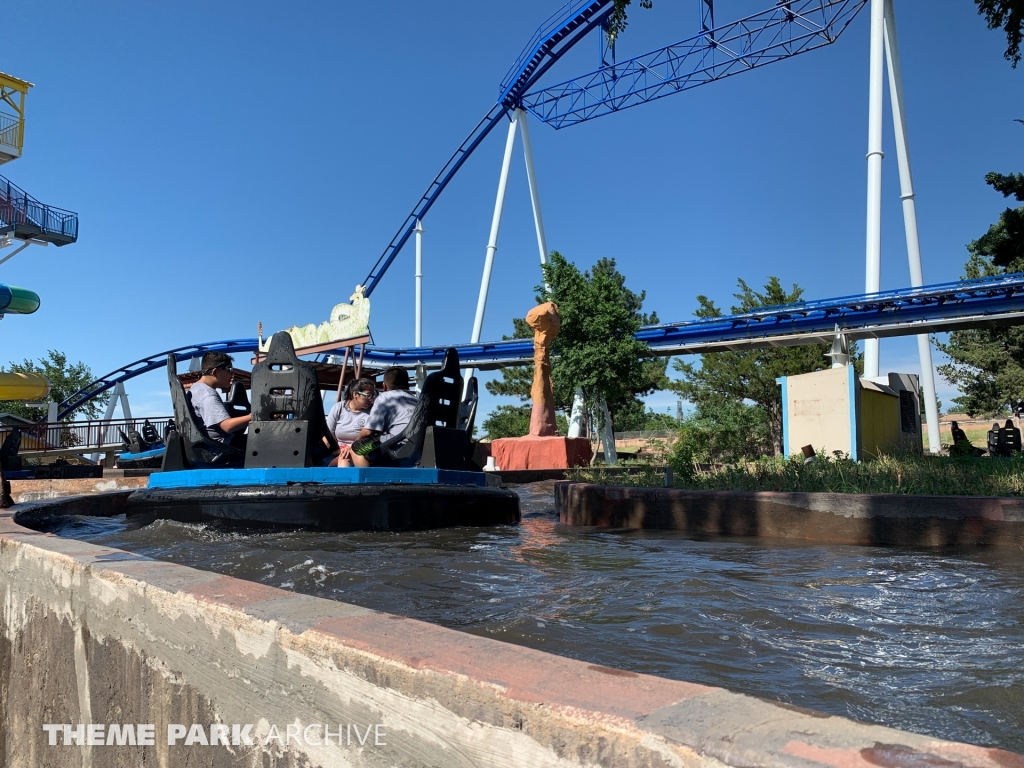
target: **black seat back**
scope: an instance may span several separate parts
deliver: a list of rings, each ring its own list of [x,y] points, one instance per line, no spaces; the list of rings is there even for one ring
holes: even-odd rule
[[[479,396],[477,378],[474,376],[469,379],[466,386],[466,393],[460,408],[459,422],[458,428],[466,432],[471,439],[472,437]]]
[[[231,417],[236,417],[251,413],[251,406],[247,395],[245,386],[240,381],[236,381],[231,384],[226,398],[225,405]]]
[[[1012,426],[1007,427],[1003,427],[999,429],[999,442],[1001,450],[1000,455],[1008,456],[1013,452],[1017,452],[1021,451],[1021,439],[1020,430]]]
[[[128,428],[129,448],[131,453],[140,453],[149,450],[149,445],[143,438],[138,431],[131,427]]]
[[[328,430],[316,372],[314,364],[297,359],[290,334],[282,331],[273,335],[266,358],[253,366],[251,389],[252,413],[245,459],[245,467],[298,467],[319,466],[337,444]],[[330,444],[330,448],[323,443],[325,437]]]
[[[209,438],[202,423],[193,409],[190,398],[177,377],[177,363],[174,355],[169,353],[167,361],[168,380],[174,413],[174,431],[168,434],[168,443],[162,467],[163,471],[186,469],[221,468],[241,466],[243,459],[241,451],[229,445]]]
[[[459,429],[460,413],[460,401],[463,382],[459,369],[458,351],[450,347],[446,353],[442,368],[428,375],[421,389],[418,403],[405,430],[381,445],[381,451],[393,461],[402,464],[457,469],[462,469],[463,458],[455,458],[449,462],[443,454],[452,453],[447,448],[439,452],[431,448],[424,462],[424,444],[429,429],[431,437],[445,435],[444,441],[446,446],[452,441],[460,444],[459,455],[468,452],[468,437],[465,448],[461,448],[462,435]],[[447,435],[448,432],[460,432],[460,435]]]
[[[18,427],[14,427],[0,446],[0,468],[9,471],[16,471],[21,469],[21,460],[18,455],[22,439],[21,429]]]
[[[164,442],[155,426],[147,419],[143,423],[142,437],[147,449],[154,449]]]

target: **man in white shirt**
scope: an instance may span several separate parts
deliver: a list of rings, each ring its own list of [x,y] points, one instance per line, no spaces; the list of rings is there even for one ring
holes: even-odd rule
[[[360,432],[359,439],[379,435],[378,445],[401,433],[407,426],[418,403],[418,397],[409,390],[409,378],[406,368],[392,367],[385,372],[383,380],[383,392],[377,396],[371,411],[365,428]],[[367,467],[380,462],[380,453],[375,450],[367,455],[358,455],[354,450],[350,457],[355,467]]]
[[[216,389],[226,390],[232,382],[232,358],[223,352],[212,351],[204,354],[201,363],[202,374],[198,381],[191,386],[189,393],[193,408],[202,423],[209,438],[224,443],[231,443],[231,435],[245,429],[251,420],[251,414],[235,417],[230,416],[224,403]]]

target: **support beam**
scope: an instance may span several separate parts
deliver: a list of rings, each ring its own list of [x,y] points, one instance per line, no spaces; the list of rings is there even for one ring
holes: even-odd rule
[[[423,275],[422,262],[422,238],[424,231],[421,220],[417,219],[415,228],[416,238],[415,246],[416,250],[415,279],[415,344],[417,347],[422,346],[422,279]]]
[[[471,343],[478,343],[480,340],[494,261],[496,251],[507,184],[518,124],[517,115],[513,111],[508,130],[496,199],[485,257],[484,266],[471,338]],[[467,383],[474,374],[474,369],[469,369],[464,378]]]
[[[520,108],[517,112],[517,118],[521,127],[522,140],[529,188],[541,265],[547,264],[548,253],[536,178],[526,112]]]
[[[885,0],[885,46],[896,147],[909,266],[912,287],[919,287],[924,284],[916,211],[915,195],[911,168],[896,23],[892,0]],[[929,452],[938,454],[941,450],[934,368],[929,336],[921,333],[917,338],[921,371],[921,384],[927,422]]]
[[[867,162],[868,166],[867,181],[866,252],[865,294],[877,292],[880,286],[881,217],[883,101],[884,77],[884,54],[885,0],[871,0],[870,15],[869,117]],[[879,344],[877,339],[865,340],[864,364],[865,378],[872,379],[879,377]]]
[[[16,248],[11,252],[5,255],[4,258],[0,259],[0,265],[1,265],[12,258],[19,253],[24,250],[28,247],[34,243],[30,240],[25,242],[20,246]]]
[[[577,438],[582,436],[583,426],[585,418],[584,408],[585,404],[583,390],[578,388],[575,394],[571,409],[568,432],[568,437],[573,438]]]
[[[600,405],[603,415],[602,440],[604,453],[604,461],[606,466],[616,466],[618,463],[614,432],[614,427],[608,406],[606,400],[602,397]]]

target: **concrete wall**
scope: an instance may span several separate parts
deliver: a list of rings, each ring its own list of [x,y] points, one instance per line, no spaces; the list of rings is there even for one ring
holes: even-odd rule
[[[26,529],[5,512],[0,523],[0,766],[261,766],[496,766],[500,767],[603,766],[910,768],[1020,768],[1024,758],[1007,752],[959,744],[848,721],[695,684],[667,680],[579,662],[337,602],[313,598]],[[48,746],[45,724],[156,724],[154,746]],[[167,746],[167,724],[253,724],[254,746]],[[305,727],[320,724],[383,725],[385,744],[310,746]],[[79,510],[73,500],[24,511],[26,515]],[[283,737],[289,724],[302,736],[288,746],[267,738],[275,725]],[[116,510],[124,493],[93,499]]]
[[[855,421],[851,419],[851,409],[856,407],[856,387],[851,376],[852,368],[844,367],[785,377],[783,392],[785,404],[785,449],[787,456],[799,453],[802,446],[811,445],[818,451],[824,449],[827,454],[837,450],[856,455],[856,435]]]
[[[562,524],[603,527],[672,529],[699,535],[754,536],[836,544],[931,546],[1003,546],[1024,549],[1024,499],[1014,498],[763,492],[697,491],[655,488],[603,486],[559,481],[555,486],[555,507]]]

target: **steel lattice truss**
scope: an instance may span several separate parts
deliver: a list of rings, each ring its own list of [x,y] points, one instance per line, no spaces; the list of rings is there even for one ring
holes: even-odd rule
[[[588,74],[523,96],[522,105],[539,119],[559,129],[699,86],[831,44],[838,38],[868,0],[795,0],[714,29],[708,29],[688,39],[628,60],[607,65]]]
[[[514,109],[523,108],[558,129],[712,82],[830,44],[844,31],[868,0],[779,0],[768,10],[715,28],[713,0],[701,0],[701,33],[686,40],[619,63],[606,63],[594,72],[538,91],[530,91],[559,59],[592,31],[602,29],[612,9],[612,0],[569,0],[560,10],[540,25],[503,79],[497,101],[441,169],[380,256],[364,282],[364,295],[370,296],[415,229],[416,221],[423,218],[467,159],[493,129]]]

